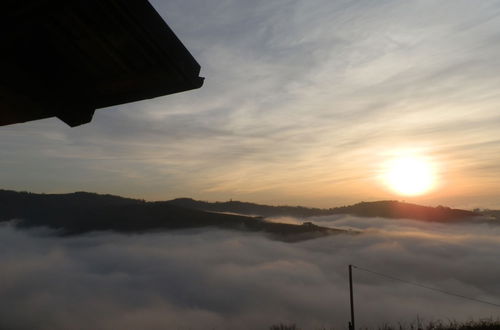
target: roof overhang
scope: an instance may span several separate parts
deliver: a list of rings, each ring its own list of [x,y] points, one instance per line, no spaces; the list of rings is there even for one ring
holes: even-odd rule
[[[200,66],[147,0],[3,0],[0,5],[0,27],[2,32],[0,38],[0,126],[56,116],[71,126],[77,126],[91,121],[95,109],[176,93],[201,87],[204,79],[199,76]]]

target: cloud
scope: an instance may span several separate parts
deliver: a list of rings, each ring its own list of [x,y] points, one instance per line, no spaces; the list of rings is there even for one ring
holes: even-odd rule
[[[499,227],[482,224],[454,225],[429,224],[415,221],[336,216],[312,219],[317,223],[334,226],[347,226],[365,229],[365,234],[354,236],[341,235],[294,244],[289,244],[268,240],[258,235],[248,235],[230,231],[210,230],[177,231],[142,235],[124,235],[104,233],[62,238],[55,237],[45,230],[19,230],[9,224],[0,226],[0,261],[3,267],[0,282],[0,327],[11,329],[139,329],[171,328],[176,329],[264,329],[275,323],[294,322],[304,329],[327,327],[344,328],[348,320],[347,264],[352,264],[476,298],[497,302],[500,295],[499,274]],[[389,322],[410,322],[419,319],[463,319],[499,316],[497,308],[421,289],[355,270],[354,274],[357,321],[359,326],[374,326]]]
[[[477,195],[481,190],[496,196],[497,183],[485,178],[499,177],[495,146],[471,148],[473,143],[493,143],[499,139],[497,127],[500,79],[493,69],[499,66],[498,15],[500,8],[496,1],[482,1],[480,6],[469,1],[415,2],[386,1],[372,2],[281,0],[248,2],[231,0],[207,2],[195,1],[151,1],[201,64],[207,82],[200,90],[99,110],[91,124],[75,129],[68,128],[54,119],[6,127],[0,130],[0,177],[6,188],[53,192],[87,190],[152,199],[166,199],[197,192],[194,197],[209,200],[235,198],[258,202],[299,203],[324,207],[366,199],[391,197],[372,180],[376,165],[384,161],[382,154],[393,149],[420,148],[444,161],[447,168],[453,169],[454,177],[446,178],[450,185],[431,199],[434,204],[446,198],[454,205],[461,205],[471,194],[461,188],[474,185]]]

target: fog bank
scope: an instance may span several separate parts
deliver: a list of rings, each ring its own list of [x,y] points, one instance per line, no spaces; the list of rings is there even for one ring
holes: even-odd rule
[[[349,314],[348,305],[347,264],[353,264],[479,299],[500,302],[500,228],[486,224],[456,225],[431,224],[416,221],[334,216],[311,219],[317,224],[365,229],[365,233],[357,236],[339,235],[292,244],[273,241],[259,235],[219,230],[194,230],[135,235],[103,233],[61,238],[53,236],[46,229],[20,230],[9,224],[0,226],[0,260],[2,267],[0,278],[0,329],[266,329],[275,322],[295,323],[303,329],[316,329],[322,327],[346,328]],[[355,270],[355,294],[358,326],[374,326],[389,322],[410,322],[416,319],[463,319],[500,316],[500,309],[410,286]]]

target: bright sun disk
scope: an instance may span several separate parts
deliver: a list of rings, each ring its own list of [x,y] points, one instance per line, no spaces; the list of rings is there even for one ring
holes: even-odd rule
[[[432,167],[429,161],[423,158],[413,157],[402,157],[394,160],[388,164],[384,177],[385,183],[393,190],[399,194],[411,196],[420,195],[429,191],[435,186],[435,175]]]

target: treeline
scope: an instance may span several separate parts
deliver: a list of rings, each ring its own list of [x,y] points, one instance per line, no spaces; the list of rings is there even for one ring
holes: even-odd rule
[[[238,201],[214,202],[197,201],[189,198],[180,198],[165,202],[167,204],[215,212],[229,212],[250,215],[258,215],[266,217],[285,216],[290,216],[300,218],[340,214],[348,214],[365,217],[405,218],[418,220],[443,222],[458,221],[481,215],[478,213],[465,210],[456,209],[440,206],[436,207],[432,207],[396,201],[387,201],[363,202],[348,206],[344,206],[326,209],[301,207],[302,206],[271,206]]]
[[[366,217],[404,218],[417,220],[439,222],[448,222],[465,220],[476,216],[480,216],[481,214],[471,211],[451,208],[442,206],[431,207],[396,201],[379,201],[375,202],[362,202],[354,205],[335,208],[330,210],[332,213],[339,214],[343,213]]]
[[[484,319],[482,320],[461,322],[450,320],[446,322],[440,321],[430,321],[423,324],[420,322],[413,322],[408,324],[400,323],[397,326],[389,324],[372,328],[358,328],[361,330],[368,330],[372,329],[383,330],[500,330],[500,320]],[[302,330],[297,325],[281,323],[281,324],[272,325],[268,330]],[[326,328],[318,330],[327,330]]]
[[[303,206],[273,206],[237,201],[215,202],[198,201],[190,198],[180,198],[164,202],[168,204],[202,210],[216,212],[229,212],[250,215],[257,215],[267,217],[289,216],[299,218],[326,215],[330,214],[330,210],[326,209],[302,207]]]

